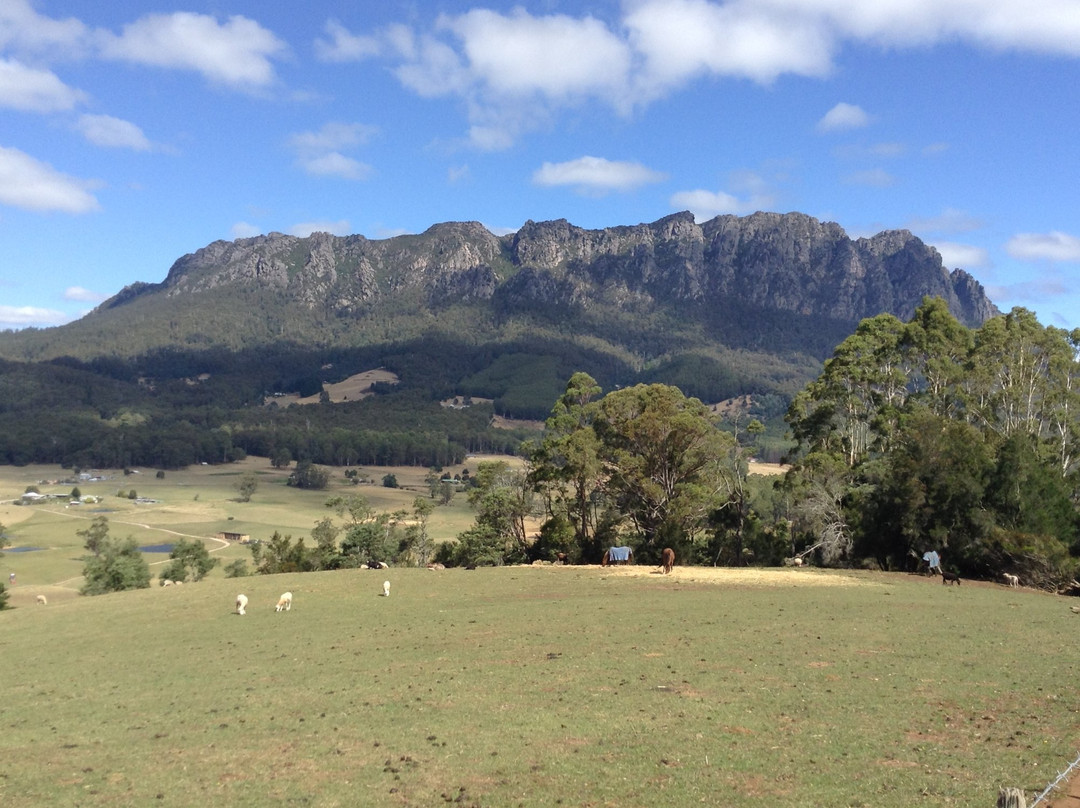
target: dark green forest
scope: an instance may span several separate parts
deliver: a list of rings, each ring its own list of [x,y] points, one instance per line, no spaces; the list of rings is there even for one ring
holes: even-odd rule
[[[491,428],[492,415],[542,420],[574,371],[587,371],[610,389],[649,380],[672,384],[711,402],[743,394],[759,394],[764,402],[790,401],[796,375],[783,361],[732,352],[724,356],[704,350],[647,363],[613,351],[609,345],[588,347],[575,340],[549,338],[531,331],[518,340],[478,344],[473,340],[455,341],[440,330],[416,339],[376,346],[318,348],[286,342],[236,350],[221,346],[195,349],[160,347],[134,357],[117,353],[78,359],[68,355],[37,362],[0,361],[0,464],[55,463],[70,466],[177,468],[199,462],[224,463],[249,454],[268,455],[287,450],[291,457],[329,465],[442,465],[458,462],[469,452],[514,452],[527,432]],[[361,401],[309,406],[264,406],[264,397],[276,393],[317,394],[323,386],[373,368],[384,368],[401,378],[398,385],[376,385],[374,396]],[[464,409],[446,409],[438,402],[458,395],[492,400]]]

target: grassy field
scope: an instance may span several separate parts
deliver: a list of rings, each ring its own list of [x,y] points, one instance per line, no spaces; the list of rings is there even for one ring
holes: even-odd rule
[[[329,496],[361,494],[379,511],[411,510],[415,497],[428,494],[424,481],[428,469],[411,467],[367,469],[376,484],[353,486],[335,469],[327,491],[302,491],[285,485],[289,471],[273,469],[265,458],[252,457],[243,462],[221,466],[197,466],[181,471],[169,471],[159,480],[152,469],[127,475],[115,470],[102,473],[106,480],[75,483],[82,494],[101,497],[101,503],[70,506],[63,502],[22,506],[12,504],[32,484],[43,494],[70,494],[74,484],[53,482],[71,473],[55,466],[0,467],[0,524],[7,526],[8,542],[15,547],[42,548],[31,552],[5,552],[0,563],[4,581],[14,571],[18,585],[11,590],[13,605],[32,603],[37,594],[60,598],[73,597],[81,584],[83,540],[75,534],[99,515],[108,516],[111,535],[122,538],[131,535],[143,546],[167,544],[182,536],[201,538],[222,563],[211,575],[222,576],[221,566],[236,558],[251,560],[247,546],[212,539],[220,532],[247,534],[254,539],[267,539],[275,532],[307,537],[319,519],[338,516],[324,506]],[[437,542],[452,538],[472,524],[474,515],[462,494],[449,505],[436,508],[430,518],[429,532]],[[249,503],[239,503],[234,485],[244,473],[255,473],[260,485]],[[381,486],[382,475],[393,472],[402,487],[394,489]],[[168,552],[147,554],[153,570],[167,561]],[[472,472],[481,458],[471,458],[465,465],[447,469],[452,474],[467,466]],[[138,503],[125,496],[131,490],[154,502]]]
[[[0,504],[0,518],[15,546],[42,550],[4,553],[1,571],[18,573],[9,611],[0,612],[0,806],[436,806],[697,806],[844,807],[993,806],[999,785],[1041,791],[1076,754],[1080,739],[1078,619],[1063,598],[984,583],[949,587],[922,577],[809,569],[733,570],[678,567],[667,577],[650,568],[540,567],[464,570],[391,569],[225,579],[219,569],[201,583],[88,598],[77,596],[84,550],[75,532],[103,511],[115,536],[134,535],[142,545],[166,543],[181,535],[202,537],[221,559],[251,558],[247,548],[210,539],[221,530],[267,538],[274,530],[308,536],[330,494],[361,492],[383,511],[409,507],[423,488],[424,469],[393,469],[404,489],[348,485],[337,473],[330,492],[297,492],[261,458],[240,465],[126,475],[77,485],[103,502],[84,506]],[[70,493],[56,467],[0,468],[0,500],[12,500],[33,483],[44,493]],[[449,539],[473,521],[463,497],[431,518],[435,537]],[[235,480],[252,470],[261,481],[251,503],[236,503]],[[276,615],[272,606],[286,589],[296,594],[292,612]],[[240,591],[251,599],[246,617],[232,613]],[[138,504],[116,493],[132,489],[156,502]],[[392,597],[380,597],[383,579],[392,580]]]
[[[1076,617],[1061,598],[991,585],[951,587],[913,576],[786,569],[753,571],[676,569],[669,577],[643,568],[515,567],[498,569],[353,571],[224,579],[21,608],[0,613],[0,804],[16,806],[437,806],[800,806],[992,806],[1002,784],[1040,791],[1075,754],[1080,735],[1075,672],[1080,664]],[[276,614],[272,606],[285,589],[296,594],[292,612]],[[251,598],[246,617],[232,613],[239,590]],[[383,578],[393,581],[391,598],[380,597]]]

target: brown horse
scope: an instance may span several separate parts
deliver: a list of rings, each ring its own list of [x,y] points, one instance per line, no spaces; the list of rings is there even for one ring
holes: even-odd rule
[[[626,545],[621,547],[612,547],[606,552],[602,558],[601,565],[604,566],[619,564],[633,564],[633,552],[631,548]]]
[[[675,554],[673,549],[669,548],[665,548],[662,552],[661,557],[661,564],[664,574],[670,573],[675,562]]]

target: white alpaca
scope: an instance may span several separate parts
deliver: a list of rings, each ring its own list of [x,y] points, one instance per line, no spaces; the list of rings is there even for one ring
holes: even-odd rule
[[[245,615],[248,602],[247,596],[243,594],[239,594],[236,599],[236,610],[238,615]]]
[[[1003,576],[1010,587],[1019,587],[1019,578],[1017,575],[1008,573],[1003,573]]]
[[[276,612],[287,611],[291,610],[293,596],[291,592],[285,592],[280,597],[276,605]]]
[[[383,581],[383,595],[388,598],[390,594],[390,581]]]
[[[40,605],[47,605],[47,600],[46,595],[40,594],[36,596],[36,602]]]

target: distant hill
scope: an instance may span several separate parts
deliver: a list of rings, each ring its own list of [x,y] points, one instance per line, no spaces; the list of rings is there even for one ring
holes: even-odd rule
[[[417,406],[460,395],[492,400],[491,413],[522,418],[543,418],[573,372],[588,371],[606,390],[643,381],[670,383],[709,403],[749,395],[774,418],[860,320],[886,311],[907,320],[926,295],[942,297],[962,324],[977,326],[998,312],[978,282],[961,270],[947,271],[938,252],[905,230],[851,240],[839,226],[798,213],[721,216],[699,225],[690,213],[678,213],[651,223],[586,231],[564,220],[526,223],[517,233],[498,237],[476,222],[436,224],[423,233],[381,240],[316,233],[305,239],[278,233],[209,245],[177,260],[161,283],[135,282],[86,316],[66,326],[0,333],[0,388],[12,395],[0,411],[14,414],[83,405],[94,425],[142,423],[154,405],[161,413],[213,406],[217,415],[185,415],[185,422],[219,426],[241,408],[262,408],[266,393],[319,394],[323,386],[378,367],[397,375],[399,385],[372,388],[384,404],[348,402],[358,413],[379,409],[390,422],[403,405],[385,406],[388,395]],[[475,423],[469,422],[469,446],[483,446]],[[338,414],[333,425],[354,428],[356,421]]]

